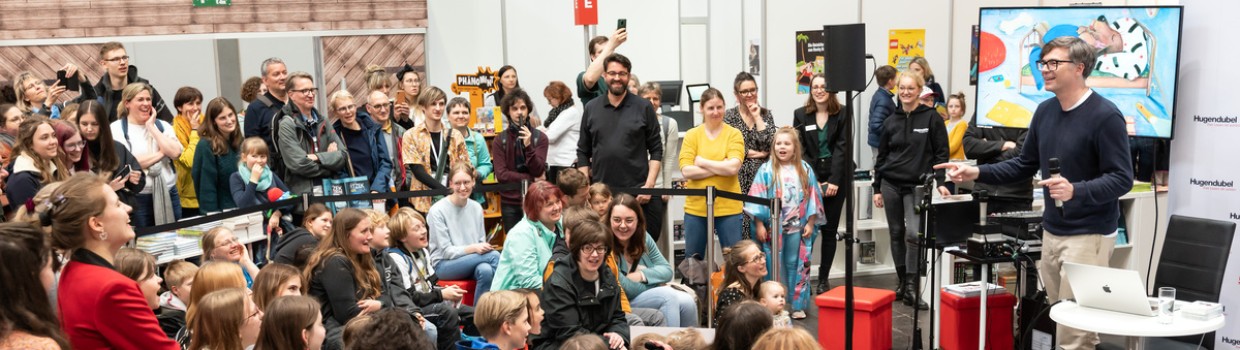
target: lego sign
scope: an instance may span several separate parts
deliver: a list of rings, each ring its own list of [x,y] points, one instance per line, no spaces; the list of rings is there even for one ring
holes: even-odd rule
[[[575,25],[597,25],[598,21],[598,12],[597,10],[598,0],[573,0],[574,2]]]

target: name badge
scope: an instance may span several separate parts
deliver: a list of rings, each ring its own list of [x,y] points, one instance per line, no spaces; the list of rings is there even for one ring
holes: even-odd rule
[[[928,133],[928,128],[918,128],[911,130],[916,133],[922,133],[920,134]]]
[[[813,131],[818,129],[816,125],[809,125],[805,126],[805,131]]]

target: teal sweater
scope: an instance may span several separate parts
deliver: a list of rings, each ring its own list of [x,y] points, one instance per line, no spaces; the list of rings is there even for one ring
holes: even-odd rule
[[[616,260],[622,277],[620,280],[621,285],[630,301],[634,299],[646,290],[657,287],[671,281],[672,277],[672,269],[665,256],[661,253],[655,240],[648,235],[644,235],[646,239],[645,242],[646,250],[644,254],[638,261],[638,265],[644,267],[642,271],[646,278],[646,283],[630,280],[627,276],[631,269],[628,263],[623,259],[618,256]]]
[[[520,288],[542,289],[543,277],[548,263],[552,255],[552,250],[558,232],[562,232],[562,224],[557,223],[554,231],[546,227],[540,222],[524,218],[514,226],[507,236],[497,269],[494,275],[491,290],[510,290]]]
[[[230,176],[238,170],[239,154],[237,149],[231,149],[224,155],[215,155],[212,151],[210,140],[201,138],[195,151],[192,172],[192,177],[198,197],[200,211],[204,213],[213,212],[219,212],[237,207],[231,193],[230,186]]]

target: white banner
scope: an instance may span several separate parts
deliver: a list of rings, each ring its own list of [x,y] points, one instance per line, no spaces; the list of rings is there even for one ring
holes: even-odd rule
[[[1240,188],[1236,185],[1240,177],[1240,160],[1236,151],[1240,146],[1240,107],[1236,103],[1234,87],[1240,80],[1240,70],[1236,70],[1236,57],[1240,57],[1240,46],[1226,43],[1235,41],[1233,34],[1222,29],[1224,23],[1233,23],[1235,10],[1240,6],[1233,0],[1183,0],[1184,15],[1180,64],[1180,84],[1171,152],[1169,208],[1172,214],[1240,222]],[[1214,349],[1240,349],[1240,311],[1240,280],[1240,238],[1233,243],[1220,294],[1229,315],[1225,326],[1216,333]]]

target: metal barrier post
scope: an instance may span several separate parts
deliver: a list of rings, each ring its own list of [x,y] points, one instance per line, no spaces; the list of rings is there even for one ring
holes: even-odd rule
[[[717,239],[714,239],[715,223],[714,207],[716,194],[715,193],[716,189],[713,185],[706,188],[706,207],[707,211],[706,216],[706,239],[707,243],[705,249],[707,272],[707,301],[707,325],[711,328],[716,327],[713,323],[715,310],[709,301],[715,295],[714,293],[712,277],[715,264],[714,259],[714,246]]]
[[[768,274],[771,280],[783,283],[782,279],[782,250],[785,237],[783,237],[782,227],[781,198],[772,198],[770,210],[771,225],[767,228],[770,242],[770,255],[768,258],[768,264],[771,268]],[[791,288],[790,285],[785,288]]]

